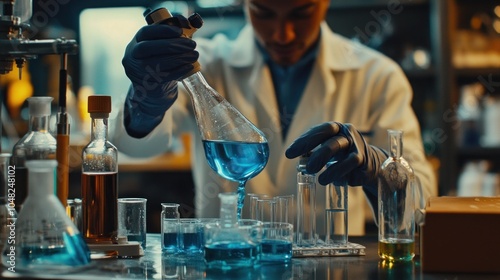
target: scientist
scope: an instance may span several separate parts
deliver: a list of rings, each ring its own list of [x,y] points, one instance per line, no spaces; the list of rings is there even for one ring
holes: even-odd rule
[[[436,179],[424,155],[419,125],[411,106],[412,90],[403,72],[397,64],[381,54],[332,32],[324,20],[330,4],[330,0],[244,0],[244,9],[248,22],[233,42],[219,34],[211,40],[181,38],[181,29],[166,25],[143,26],[127,46],[122,63],[132,84],[111,135],[119,150],[132,156],[152,156],[165,152],[172,136],[188,131],[194,136],[191,150],[195,188],[196,217],[219,217],[218,193],[236,191],[236,184],[220,177],[210,168],[205,158],[202,142],[195,122],[189,97],[178,81],[193,68],[192,63],[198,59],[207,82],[262,131],[268,139],[270,151],[268,164],[261,173],[247,182],[247,192],[274,195],[296,194],[296,172],[297,156],[317,146],[321,149],[314,153],[308,165],[308,170],[318,172],[335,155],[339,162],[318,176],[320,185],[345,179],[349,184],[349,235],[360,235],[364,233],[365,220],[372,218],[368,205],[377,208],[377,183],[376,174],[381,164],[387,157],[387,129],[400,129],[404,131],[404,155],[411,163],[422,184],[423,191],[417,194],[425,198],[437,194]],[[323,233],[325,196],[323,186],[317,186],[317,216],[318,232]]]

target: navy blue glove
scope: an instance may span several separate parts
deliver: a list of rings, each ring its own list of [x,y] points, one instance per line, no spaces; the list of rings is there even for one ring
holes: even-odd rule
[[[388,155],[384,150],[367,144],[360,132],[355,129],[353,125],[334,122],[329,122],[315,126],[295,140],[288,148],[285,154],[287,158],[294,158],[313,150],[305,170],[311,173],[317,173],[330,162],[337,161],[327,167],[318,177],[318,182],[323,185],[333,182],[339,184],[346,182],[352,186],[362,186],[373,195],[377,196],[377,175],[383,162],[387,159]]]
[[[136,137],[143,137],[160,123],[166,110],[173,104],[177,97],[177,80],[183,77],[193,69],[193,64],[198,58],[198,52],[195,51],[196,43],[189,38],[181,37],[183,31],[179,27],[162,24],[143,26],[128,45],[122,60],[126,75],[132,81],[132,87],[128,94],[125,106],[125,126],[130,135]],[[187,21],[183,16],[176,16],[181,21]]]

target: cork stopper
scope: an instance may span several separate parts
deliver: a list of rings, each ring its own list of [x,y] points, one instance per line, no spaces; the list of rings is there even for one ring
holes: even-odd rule
[[[110,112],[111,112],[111,96],[97,95],[93,95],[88,97],[88,113],[89,113],[94,117],[108,117]]]

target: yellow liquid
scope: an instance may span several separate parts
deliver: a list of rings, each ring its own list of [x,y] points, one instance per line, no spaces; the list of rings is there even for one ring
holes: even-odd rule
[[[378,253],[380,258],[385,260],[392,261],[408,261],[412,260],[415,254],[415,245],[413,240],[405,239],[386,239],[378,242]]]

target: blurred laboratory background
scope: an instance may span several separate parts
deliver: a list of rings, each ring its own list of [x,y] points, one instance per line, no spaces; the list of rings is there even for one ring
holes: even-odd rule
[[[399,63],[404,70],[414,90],[413,106],[419,119],[427,156],[439,178],[439,195],[477,196],[496,196],[500,194],[500,0],[332,0],[327,21],[334,31],[384,53]],[[70,197],[80,197],[81,149],[88,141],[90,126],[86,97],[93,94],[111,95],[114,108],[109,118],[114,118],[118,107],[122,105],[129,83],[121,63],[125,47],[139,28],[145,24],[142,14],[146,8],[164,7],[186,16],[197,11],[206,23],[195,36],[210,37],[219,31],[234,39],[245,22],[240,0],[189,0],[179,1],[88,0],[84,1],[33,1],[33,15],[30,21],[32,38],[63,38],[74,39],[79,43],[79,53],[68,57],[68,108],[71,118]],[[190,217],[194,215],[193,203],[194,189],[191,176],[189,148],[190,135],[183,135],[168,153],[155,158],[137,159],[119,153],[119,197],[146,197],[148,201],[148,232],[159,232],[160,202],[176,202],[181,204],[181,217]],[[14,144],[28,129],[28,112],[26,98],[30,96],[53,96],[53,115],[57,112],[60,60],[59,56],[48,55],[28,60],[20,81],[17,70],[0,77],[0,83],[3,94],[2,123],[2,152],[10,152]]]

